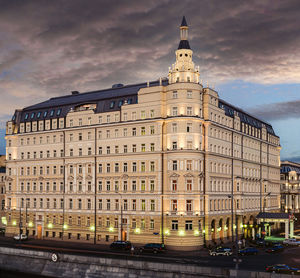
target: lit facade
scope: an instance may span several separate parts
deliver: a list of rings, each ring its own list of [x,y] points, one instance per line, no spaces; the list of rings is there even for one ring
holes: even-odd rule
[[[163,241],[166,245],[181,248],[197,248],[208,242],[228,239],[231,235],[232,219],[231,210],[232,204],[238,220],[236,227],[239,233],[251,237],[255,232],[256,216],[259,211],[278,211],[280,203],[280,150],[279,139],[270,125],[223,101],[215,90],[203,86],[199,80],[199,68],[194,65],[188,39],[188,27],[184,18],[180,28],[181,41],[176,52],[176,61],[169,69],[169,76],[156,81],[126,86],[117,83],[112,89],[85,93],[74,92],[68,96],[59,97],[16,111],[11,121],[7,121],[7,171],[8,177],[6,185],[7,234],[18,233],[20,220],[22,231],[27,230],[30,236],[101,243],[123,238],[138,244]],[[270,192],[267,199],[263,197]]]
[[[282,161],[281,164],[281,209],[283,212],[294,213],[299,213],[300,211],[299,207],[300,203],[300,164],[295,162],[287,161]]]
[[[5,228],[6,221],[5,218],[5,157],[6,156],[2,155],[0,157],[0,228]]]

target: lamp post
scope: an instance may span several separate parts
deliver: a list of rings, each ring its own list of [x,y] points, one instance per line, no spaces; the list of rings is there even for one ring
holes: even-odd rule
[[[265,205],[266,199],[269,195],[270,197],[271,192],[270,192],[266,194],[263,199],[263,228],[264,238],[265,236]]]
[[[237,271],[239,267],[238,265],[240,261],[239,262],[238,251],[238,224],[237,213],[235,212],[236,231],[236,239],[234,242],[234,226],[233,222],[234,216],[234,210],[233,208],[234,204],[233,193],[232,195],[228,195],[228,198],[231,199],[231,205],[232,223],[232,249],[234,249],[234,244],[235,246],[235,259],[234,257],[235,264],[235,268]]]

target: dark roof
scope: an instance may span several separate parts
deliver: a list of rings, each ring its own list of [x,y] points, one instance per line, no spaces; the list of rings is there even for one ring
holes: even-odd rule
[[[83,93],[66,95],[65,96],[50,98],[49,100],[33,105],[26,107],[22,110],[17,110],[14,115],[12,120],[18,122],[26,122],[56,118],[60,118],[66,116],[69,111],[80,105],[87,104],[96,104],[95,113],[107,112],[120,110],[122,105],[126,100],[128,104],[134,104],[139,102],[137,97],[139,89],[147,87],[147,82],[142,83],[124,86],[117,86],[113,88]],[[148,82],[150,87],[159,85],[159,81]],[[167,85],[169,80],[163,79],[161,84]]]
[[[280,172],[282,174],[288,173],[292,171],[294,171],[298,174],[300,174],[300,167],[298,167],[290,165],[281,165]]]
[[[181,40],[179,44],[178,49],[191,49],[189,44],[188,40]]]
[[[225,115],[229,116],[233,118],[234,116],[235,111],[240,118],[242,122],[250,125],[256,128],[261,129],[263,124],[266,126],[267,132],[275,136],[277,136],[276,135],[271,125],[253,116],[246,112],[241,109],[234,106],[221,99],[219,99],[219,103],[218,106],[225,111]]]
[[[185,16],[183,16],[181,26],[188,26],[186,21]]]
[[[0,173],[6,173],[6,168],[4,167],[0,167]]]
[[[273,213],[265,212],[260,212],[257,216],[256,218],[264,219],[262,218],[269,219],[289,219],[289,213]]]

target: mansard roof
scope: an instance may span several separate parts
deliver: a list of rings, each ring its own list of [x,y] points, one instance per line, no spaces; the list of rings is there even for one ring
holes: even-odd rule
[[[281,165],[280,172],[282,174],[287,174],[292,171],[294,171],[298,174],[300,174],[300,164],[298,163],[293,162],[289,161],[281,161]]]
[[[225,115],[229,116],[233,118],[235,113],[240,117],[241,122],[247,124],[256,128],[261,129],[264,124],[266,126],[267,132],[275,136],[277,136],[276,135],[271,125],[253,116],[239,108],[232,105],[221,99],[219,99],[219,108],[223,109],[225,111]]]
[[[71,110],[78,106],[86,104],[96,104],[95,113],[98,113],[116,111],[120,110],[125,101],[129,104],[134,104],[139,102],[137,96],[139,90],[148,86],[147,82],[124,86],[120,83],[112,88],[101,90],[82,93],[75,92],[70,95],[50,98],[50,99],[40,103],[26,107],[21,110],[16,110],[12,120],[18,122],[26,122],[64,117]],[[148,82],[150,87],[159,85],[159,81]],[[169,81],[165,80],[161,80],[163,85],[167,85]]]
[[[181,40],[179,44],[178,49],[191,49],[189,44],[188,40]]]

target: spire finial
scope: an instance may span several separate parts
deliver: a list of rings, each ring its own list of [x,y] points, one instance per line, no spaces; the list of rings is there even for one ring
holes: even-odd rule
[[[181,27],[186,26],[187,27],[188,26],[186,20],[185,16],[183,16],[182,20]]]

